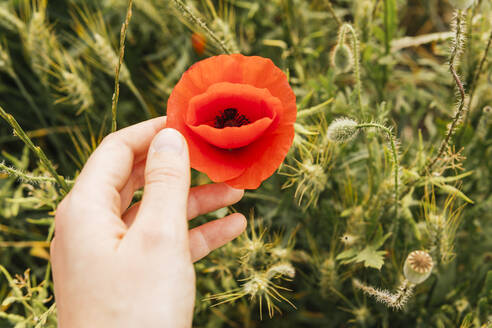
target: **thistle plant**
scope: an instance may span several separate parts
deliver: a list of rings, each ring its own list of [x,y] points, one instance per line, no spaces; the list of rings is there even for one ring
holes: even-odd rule
[[[296,309],[294,304],[282,294],[282,291],[289,291],[289,289],[280,285],[280,281],[290,281],[295,277],[296,271],[291,262],[291,252],[294,245],[293,234],[288,240],[287,244],[283,245],[282,236],[275,237],[268,241],[268,231],[260,224],[257,229],[252,227],[250,236],[244,233],[237,248],[241,254],[241,264],[240,271],[245,278],[238,281],[241,282],[240,287],[224,292],[208,296],[203,300],[208,301],[215,301],[214,306],[218,306],[225,303],[229,303],[246,297],[250,300],[258,303],[259,308],[260,320],[262,318],[263,308],[263,301],[266,304],[269,317],[273,317],[274,312],[282,312],[276,303],[284,301]],[[255,227],[255,220],[252,214],[250,221],[250,226]]]
[[[296,184],[295,198],[298,200],[299,205],[306,209],[310,206],[316,206],[319,196],[326,188],[328,181],[328,174],[333,153],[330,145],[324,146],[321,151],[315,152],[314,146],[308,142],[306,146],[300,145],[300,157],[302,161],[294,159],[294,165],[285,164],[285,170],[281,173],[289,178],[281,188],[288,188]]]

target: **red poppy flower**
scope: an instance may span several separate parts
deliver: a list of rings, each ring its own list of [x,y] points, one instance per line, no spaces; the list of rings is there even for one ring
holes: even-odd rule
[[[294,124],[297,112],[295,95],[288,83],[286,75],[268,59],[255,56],[250,57],[237,54],[212,57],[196,63],[185,72],[169,97],[167,111],[167,126],[178,130],[187,138],[190,154],[191,166],[197,170],[206,173],[213,182],[225,182],[233,187],[243,189],[255,189],[266,179],[272,175],[284,159],[293,141],[294,135]]]
[[[204,36],[202,34],[198,33],[194,32],[196,33],[193,33],[191,39],[193,48],[198,55],[202,55],[205,51],[206,45],[206,40]]]

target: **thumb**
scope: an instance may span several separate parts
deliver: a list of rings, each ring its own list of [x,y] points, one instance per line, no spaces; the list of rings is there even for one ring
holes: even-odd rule
[[[134,223],[136,229],[141,229],[145,231],[144,235],[150,235],[157,238],[150,238],[169,241],[182,242],[187,240],[187,222],[186,217],[188,193],[190,186],[190,168],[188,150],[186,142],[182,135],[175,129],[168,128],[159,132],[154,138],[149,149],[146,163],[144,192],[139,212]]]

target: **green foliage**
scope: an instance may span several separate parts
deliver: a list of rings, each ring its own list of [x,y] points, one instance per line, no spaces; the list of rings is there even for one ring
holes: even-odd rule
[[[387,233],[386,235],[382,236],[382,229],[378,229],[375,236],[363,249],[359,249],[351,248],[340,253],[336,258],[336,259],[341,261],[340,264],[346,264],[354,262],[357,263],[363,262],[364,266],[374,268],[380,270],[384,263],[384,256],[386,255],[386,251],[378,250],[390,236],[392,233]]]
[[[244,236],[197,263],[197,300],[194,327],[488,327],[492,319],[492,166],[491,65],[492,2],[483,0],[458,13],[445,1],[361,0],[271,0],[198,0],[180,1],[135,0],[125,39],[119,35],[127,15],[127,0],[84,1],[4,0],[0,4],[0,113],[3,119],[0,125],[0,327],[56,327],[56,314],[48,251],[53,232],[54,211],[92,151],[117,122],[118,129],[164,113],[168,96],[184,71],[200,58],[232,51],[268,57],[287,73],[297,98],[299,112],[294,145],[279,172],[254,191],[249,191],[235,209],[224,209],[198,219],[199,223],[224,215],[231,210],[256,214]],[[433,275],[415,287],[402,279],[404,261],[412,250],[425,250],[434,260]],[[353,122],[343,143],[334,143],[330,124],[341,118]],[[194,52],[191,33],[201,33],[206,41],[205,54]],[[112,107],[116,67],[119,66],[119,97]],[[208,178],[194,171],[192,184],[208,183]],[[343,52],[332,66],[334,47],[343,44]],[[120,40],[125,40],[124,61],[120,60]]]

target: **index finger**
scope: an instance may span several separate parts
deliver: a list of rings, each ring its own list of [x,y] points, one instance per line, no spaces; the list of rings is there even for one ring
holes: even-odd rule
[[[109,209],[115,214],[121,215],[120,204],[120,190],[124,187],[130,176],[135,159],[140,157],[144,157],[154,136],[166,126],[166,117],[159,117],[120,130],[110,134],[104,138],[102,142],[92,154],[79,175],[71,192],[80,195],[84,202],[98,209],[105,208]]]

